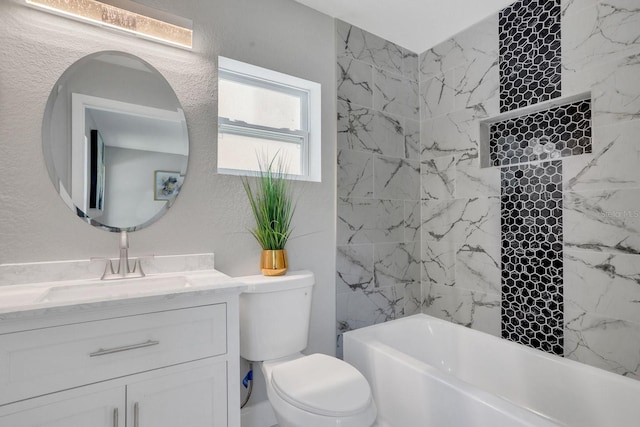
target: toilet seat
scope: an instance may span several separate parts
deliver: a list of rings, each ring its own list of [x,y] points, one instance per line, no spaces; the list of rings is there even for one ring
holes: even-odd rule
[[[275,392],[286,402],[302,410],[323,416],[340,417],[352,416],[365,410],[371,405],[372,399],[369,384],[359,371],[344,361],[322,354],[315,354],[294,359],[274,367],[271,376],[271,384]]]

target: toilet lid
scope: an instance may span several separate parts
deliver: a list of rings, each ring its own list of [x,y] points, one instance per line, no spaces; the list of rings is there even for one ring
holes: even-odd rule
[[[273,388],[280,397],[289,403],[303,410],[321,415],[334,416],[344,416],[353,415],[364,410],[371,403],[371,394],[369,384],[361,373],[352,366],[345,362],[336,358],[321,354],[314,354],[280,364],[274,368],[271,378]]]

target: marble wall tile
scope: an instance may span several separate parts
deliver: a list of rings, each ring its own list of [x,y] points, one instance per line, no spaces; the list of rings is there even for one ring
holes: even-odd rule
[[[563,66],[562,73],[562,96],[569,96],[591,91],[592,87],[612,74],[624,59],[618,59],[616,60],[597,62],[593,65],[577,69],[569,69]]]
[[[456,246],[452,239],[445,239],[438,241],[422,241],[422,245],[421,249],[422,255],[422,282],[427,285],[434,284],[442,286],[455,286],[455,278]]]
[[[638,75],[640,75],[640,54],[623,59],[618,63],[614,70],[601,80],[595,83],[592,89],[593,111],[593,126],[601,126],[623,121],[640,119],[640,84],[638,84]]]
[[[337,330],[338,346],[341,347],[342,342],[341,337],[344,332],[400,318],[420,312],[422,300],[420,282],[415,282],[367,290],[359,290],[338,295],[337,304]]]
[[[342,149],[338,151],[337,160],[337,193],[339,197],[363,197],[365,198],[373,196],[373,154],[365,152]]]
[[[640,254],[640,189],[623,189],[582,192],[565,192],[564,199],[564,242],[566,248],[583,250],[602,251],[614,253]]]
[[[452,38],[429,50],[421,55],[421,72],[420,77],[422,85],[422,118],[433,117],[453,111],[474,106],[498,95],[499,76],[498,71],[498,15],[495,14]],[[453,101],[450,99],[453,90]]]
[[[404,285],[400,286],[394,286],[364,290],[340,294],[337,303],[337,318],[341,330],[351,330],[391,320],[402,317],[404,312]]]
[[[419,282],[409,283],[405,285],[405,294],[404,315],[405,317],[421,313],[422,309],[421,282],[417,281]]]
[[[640,52],[640,6],[636,0],[609,0],[598,2],[589,7],[579,7],[567,8],[562,20],[562,46],[563,66],[569,70],[576,70],[590,67],[596,64]]]
[[[374,250],[374,274],[376,287],[392,286],[403,283],[420,282],[420,242],[411,242],[407,243],[376,244]]]
[[[456,251],[455,270],[455,287],[457,288],[499,295],[501,294],[501,249],[499,245],[484,244],[482,245],[478,244],[474,245],[464,244]]]
[[[389,157],[375,156],[374,163],[375,176],[374,177],[374,197],[382,199],[418,200],[420,197],[420,164],[418,160],[401,159]]]
[[[337,39],[337,54],[346,56],[357,59],[385,70],[399,74],[403,74],[403,48],[395,44],[363,30],[339,20],[336,21]]]
[[[463,61],[467,63],[473,62],[481,58],[492,58],[497,60],[499,49],[499,33],[498,29],[499,21],[499,14],[495,13],[454,36],[453,39],[459,47]],[[454,53],[453,58],[457,60],[458,55]]]
[[[424,52],[420,56],[420,77],[422,81],[460,66],[468,67],[477,61],[484,62],[483,58],[493,58],[492,61],[497,61],[498,49],[498,14],[496,13],[459,33],[455,36]]]
[[[417,120],[419,119],[419,89],[418,82],[399,75],[376,69],[373,74],[374,89],[373,94],[373,107],[377,110]]]
[[[338,100],[356,104],[367,107],[373,107],[373,66],[353,59],[348,57],[343,56],[337,58],[337,92]]]
[[[478,158],[479,127],[478,120],[488,116],[484,103],[471,108],[455,111],[439,117],[426,119],[421,122],[421,156],[422,160],[449,155],[456,154],[460,160]]]
[[[561,0],[561,12],[562,16],[569,16],[578,12],[588,7],[595,6],[599,0]]]
[[[404,201],[405,225],[404,223],[405,231],[405,236],[404,241],[407,242],[420,241],[421,235],[420,231],[421,223],[421,205],[420,201]]]
[[[404,157],[408,159],[420,159],[420,122],[415,120],[405,119],[404,124]]]
[[[420,54],[419,61],[420,82],[426,81],[438,75],[443,75],[445,72],[463,64],[465,59],[462,53],[462,48],[456,40],[452,38],[445,41]]]
[[[422,241],[439,241],[445,239],[452,239],[457,245],[466,244],[472,245],[489,243],[499,245],[500,240],[500,199],[496,197],[483,198],[459,199],[447,201],[431,200],[423,201],[422,208]]]
[[[420,256],[421,218],[420,189],[420,137],[418,75],[418,58],[416,54],[343,22],[337,21],[338,106],[337,113],[338,170],[337,237],[337,335],[338,355],[342,350],[342,332],[397,318],[421,310]]]
[[[499,93],[499,71],[497,53],[493,56],[479,57],[474,60],[454,69],[454,105],[456,109],[469,108],[482,103],[489,99],[497,97]]]
[[[455,88],[455,78],[454,71],[450,70],[443,74],[437,75],[420,83],[420,119],[424,120],[442,115],[454,111]]]
[[[455,179],[456,175],[456,156],[445,156],[422,161],[421,166],[421,198],[424,200],[434,199],[443,200],[450,200],[455,198],[456,183]]]
[[[336,281],[338,294],[351,292],[357,290],[373,289],[374,285],[374,244],[359,244],[357,245],[346,245],[337,247],[336,268]]]
[[[439,318],[496,336],[500,336],[500,296],[496,294],[490,294],[437,285],[423,285],[423,313]]]
[[[382,155],[397,157],[403,157],[405,137],[401,119],[366,108],[338,101],[338,124],[337,137],[338,148],[345,149],[366,151]]]
[[[588,91],[592,93],[592,153],[563,159],[563,201],[565,355],[570,358],[640,379],[640,313],[638,309],[640,272],[636,258],[640,255],[640,152],[636,138],[640,133],[640,6],[637,0],[561,0],[562,28],[562,95],[571,95]],[[476,328],[479,313],[486,313],[483,329],[501,337],[501,294],[500,169],[478,167],[478,120],[498,113],[498,97],[493,94],[497,73],[491,60],[498,50],[497,14],[419,55],[422,181],[422,224],[422,288],[424,312]],[[433,179],[452,184],[455,191],[449,194],[447,185],[435,186]],[[434,199],[448,194],[452,200]],[[452,166],[448,161],[458,159]]]
[[[419,57],[417,54],[406,49],[403,49],[403,75],[416,82],[419,80]]]
[[[597,252],[565,251],[565,261],[564,294],[565,304],[570,306],[575,310],[628,321],[640,324],[640,257],[636,255],[616,254]]]
[[[566,191],[580,191],[627,188],[640,188],[640,147],[637,143],[640,132],[640,119],[603,127],[597,127],[593,129],[593,154],[563,159],[563,186]]]
[[[485,100],[482,104],[477,104],[473,105],[473,109],[475,114],[477,118],[483,118],[500,114],[500,97],[498,96]]]
[[[339,294],[336,302],[337,344],[336,355],[342,358],[342,334],[348,331],[395,319],[403,316],[405,309],[405,285],[401,285],[383,288],[378,288],[374,290],[359,290],[347,293]],[[413,299],[409,305],[413,305]]]
[[[501,191],[500,184],[500,168],[479,168],[479,158],[460,159],[456,166],[456,172],[455,177],[456,187],[455,198],[471,198],[476,197],[499,196]]]
[[[337,198],[337,244],[342,245],[364,243],[393,242],[402,242],[404,238],[404,201]]]
[[[568,309],[565,314],[566,325],[565,330],[565,357],[623,375],[640,380],[640,324]]]

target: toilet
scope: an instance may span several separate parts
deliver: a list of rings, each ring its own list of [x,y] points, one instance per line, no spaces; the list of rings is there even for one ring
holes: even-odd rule
[[[240,355],[249,361],[258,362],[265,378],[268,398],[273,408],[280,427],[371,427],[375,421],[377,411],[368,382],[358,370],[342,360],[323,354],[304,355],[300,352],[307,347],[312,293],[315,280],[313,273],[308,271],[296,271],[279,277],[249,276],[237,278],[249,287],[240,296]]]

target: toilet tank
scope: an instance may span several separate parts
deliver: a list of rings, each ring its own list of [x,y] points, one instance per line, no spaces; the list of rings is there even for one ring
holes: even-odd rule
[[[260,275],[239,277],[238,280],[248,285],[248,289],[240,294],[240,353],[243,358],[252,361],[272,360],[297,353],[307,347],[312,294],[312,288],[315,282],[314,274],[309,271],[294,271],[283,276],[269,277]]]

